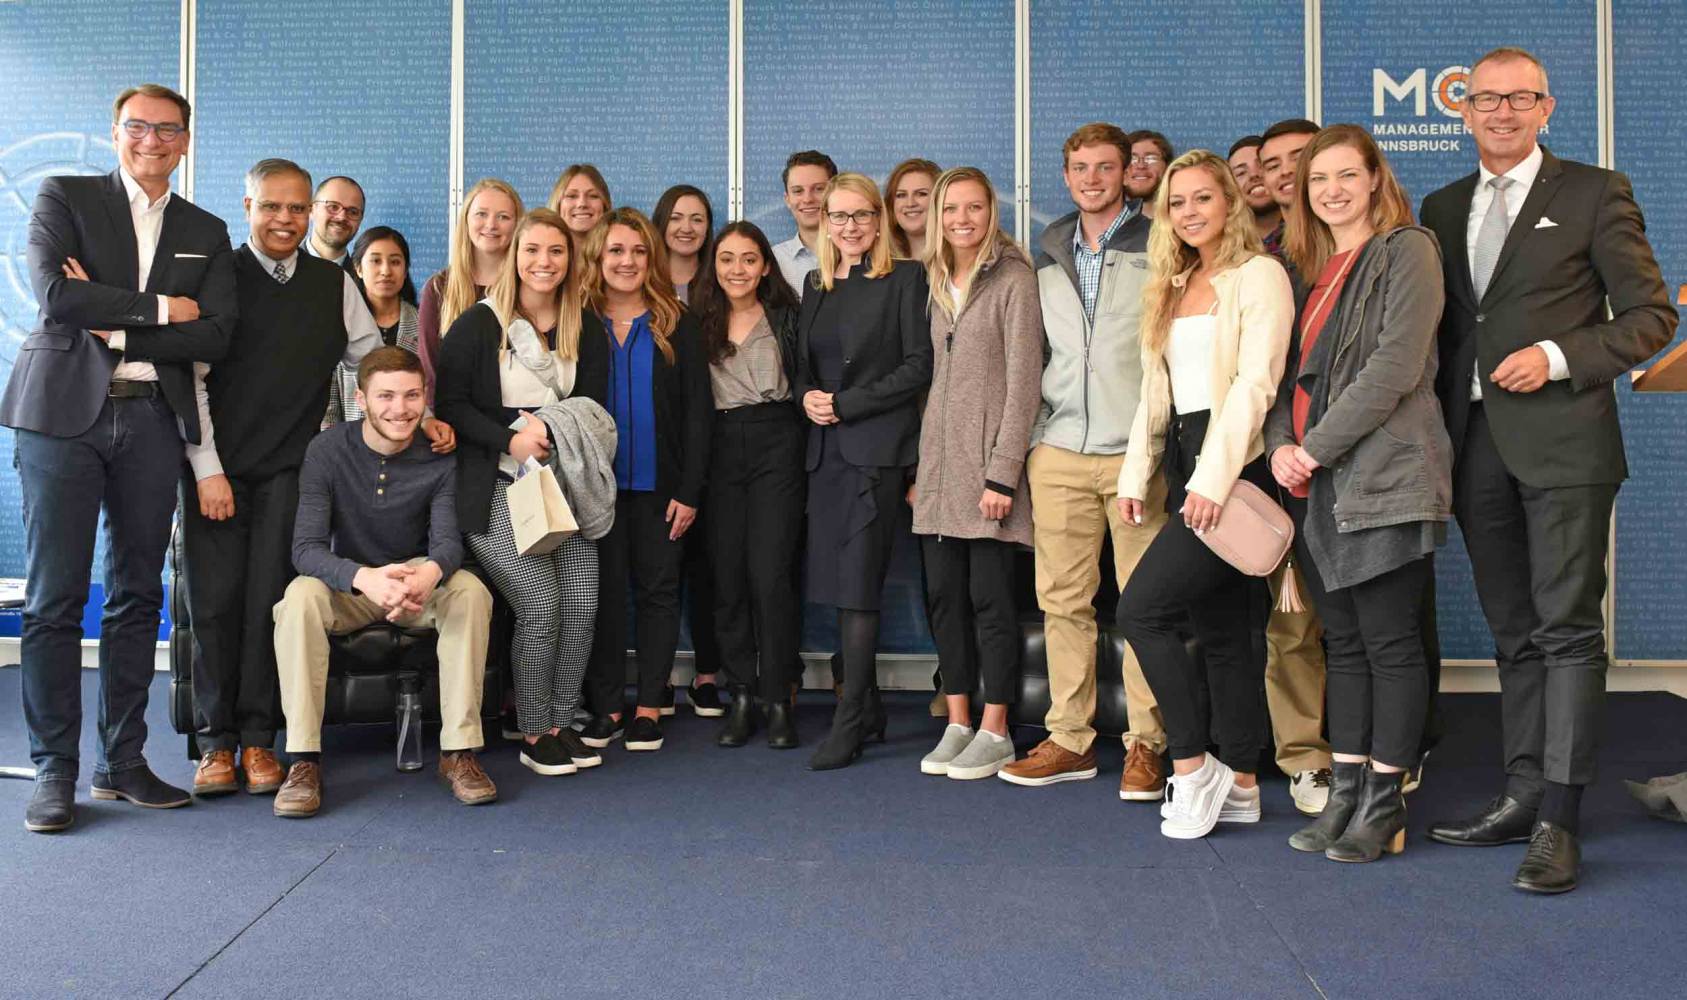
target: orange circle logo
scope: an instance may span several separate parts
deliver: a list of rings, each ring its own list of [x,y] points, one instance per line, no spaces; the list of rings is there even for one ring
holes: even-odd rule
[[[1435,106],[1446,116],[1456,118],[1461,117],[1463,104],[1467,94],[1470,69],[1463,66],[1450,66],[1440,72],[1433,82],[1432,95]]]

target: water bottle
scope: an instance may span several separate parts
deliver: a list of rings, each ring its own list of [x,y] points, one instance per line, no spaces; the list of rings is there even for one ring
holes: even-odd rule
[[[396,766],[400,772],[414,772],[423,769],[422,736],[422,711],[420,679],[412,675],[401,678],[396,710],[397,739]]]

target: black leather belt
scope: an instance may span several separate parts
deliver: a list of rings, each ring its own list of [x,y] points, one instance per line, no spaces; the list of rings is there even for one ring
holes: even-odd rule
[[[154,381],[112,380],[108,388],[108,397],[113,398],[150,398],[158,393],[158,383]]]

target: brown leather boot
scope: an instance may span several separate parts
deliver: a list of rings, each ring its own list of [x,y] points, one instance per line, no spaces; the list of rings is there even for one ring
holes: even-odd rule
[[[281,785],[285,776],[273,749],[246,747],[241,750],[241,766],[244,773],[247,793],[255,795],[274,793]]]
[[[483,769],[471,750],[441,752],[438,772],[440,779],[446,783],[457,800],[466,805],[478,805],[493,802],[498,798],[495,785]]]
[[[194,776],[193,791],[194,796],[207,797],[228,794],[237,790],[238,784],[232,749],[208,750],[202,754]]]
[[[319,763],[312,761],[297,761],[288,770],[286,780],[275,796],[273,809],[276,816],[287,818],[306,818],[314,816],[321,808],[321,776]]]

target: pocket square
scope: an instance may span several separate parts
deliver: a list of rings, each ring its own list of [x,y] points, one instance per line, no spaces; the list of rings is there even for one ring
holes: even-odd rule
[[[177,253],[173,255],[178,259],[207,259],[208,255],[206,254],[194,253]]]
[[[1554,228],[1559,225],[1548,217],[1543,216],[1536,224],[1534,228],[1537,229]]]

